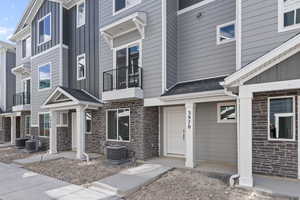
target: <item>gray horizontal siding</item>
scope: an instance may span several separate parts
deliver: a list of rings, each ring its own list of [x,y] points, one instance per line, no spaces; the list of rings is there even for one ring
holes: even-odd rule
[[[16,66],[18,66],[25,63],[30,63],[30,57],[26,58],[22,58],[22,40],[18,41],[16,43]]]
[[[147,98],[160,96],[162,86],[161,82],[162,78],[162,27],[161,3],[162,4],[160,0],[142,0],[142,3],[115,16],[113,16],[113,1],[100,1],[99,12],[100,14],[99,19],[101,28],[131,14],[138,11],[147,13],[147,25],[146,29],[145,38],[142,43],[142,47],[143,75],[143,82],[144,96]],[[111,50],[102,36],[100,36],[100,61],[101,78],[102,76],[102,72],[106,70],[112,69],[113,65],[113,51]],[[121,43],[120,39],[119,41],[115,43]],[[101,80],[101,89],[103,84]]]
[[[284,32],[278,33],[278,1],[270,0],[242,0],[242,65],[244,66],[262,56],[273,49],[279,46],[286,41],[298,33],[299,33],[300,29]]]
[[[32,80],[32,85],[31,106],[31,122],[34,126],[38,124],[38,112],[45,112],[46,110],[41,109],[41,106],[49,95],[58,85],[59,87],[60,79],[60,48],[55,48],[46,54],[36,57],[32,60],[32,72],[31,76]],[[51,72],[51,89],[43,91],[39,91],[38,88],[39,85],[38,80],[38,67],[45,64],[49,63],[50,61],[52,65]]]
[[[237,142],[236,123],[217,123],[217,103],[203,103],[197,104],[196,111],[196,135],[195,139],[196,143],[196,159],[199,161],[203,160],[214,161],[219,161],[228,162],[236,164],[237,160]]]
[[[296,79],[300,79],[300,72],[299,68],[300,58],[300,53],[297,54],[291,57],[262,73],[250,80],[245,83],[247,84],[251,84],[262,83],[280,81],[291,80]]]
[[[60,38],[60,4],[52,1],[46,0],[45,1],[40,8],[35,17],[32,23],[32,46],[33,44],[32,50],[32,54],[33,56],[42,52],[58,44],[60,41],[59,36]],[[38,24],[38,20],[45,16],[50,13],[51,13],[51,30],[52,36],[50,41],[44,44],[40,45],[38,45],[38,40],[37,42],[38,37],[37,28]]]
[[[185,81],[230,74],[234,72],[236,67],[235,58],[236,50],[236,46],[235,42],[218,45],[216,43],[216,26],[235,20],[235,11],[236,9],[235,0],[229,0],[225,1],[221,0],[216,0],[216,1],[178,16],[178,26],[177,47],[178,81]],[[197,18],[198,13],[202,13],[202,17]]]
[[[78,28],[77,29],[76,20],[76,15],[77,13],[76,6],[69,10],[64,10],[64,43],[69,46],[69,56],[68,83],[69,87],[77,89],[83,89],[87,91],[93,95],[99,97],[100,86],[99,57],[99,31],[98,27],[99,21],[99,0],[90,0],[86,2],[86,24]],[[77,81],[77,56],[84,53],[86,54],[86,79],[84,80]]]

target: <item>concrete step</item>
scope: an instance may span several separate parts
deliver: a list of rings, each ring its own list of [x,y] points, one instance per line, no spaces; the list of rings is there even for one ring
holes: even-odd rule
[[[171,168],[156,164],[145,164],[140,166],[122,171],[114,175],[93,183],[89,188],[90,189],[101,191],[106,191],[115,194],[120,197],[125,197],[137,191],[142,187],[146,185],[151,183],[167,172],[173,168]]]

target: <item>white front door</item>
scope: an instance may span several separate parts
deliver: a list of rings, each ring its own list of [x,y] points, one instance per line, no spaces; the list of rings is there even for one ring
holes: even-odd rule
[[[77,126],[76,112],[72,113],[72,150],[75,151],[76,151],[77,147],[77,128],[76,124]]]
[[[165,156],[179,156],[181,157],[185,155],[185,107],[166,107],[168,108],[164,108],[164,119],[165,125],[164,127],[165,137],[164,136],[165,144],[164,152],[165,150]]]

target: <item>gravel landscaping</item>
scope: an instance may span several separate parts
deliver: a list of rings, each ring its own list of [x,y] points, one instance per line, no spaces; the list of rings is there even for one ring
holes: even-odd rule
[[[231,188],[226,184],[229,177],[220,177],[215,174],[204,174],[200,172],[189,170],[177,169],[169,172],[156,181],[149,185],[144,187],[140,190],[132,195],[126,198],[128,200],[291,200],[291,198],[281,197],[277,197],[271,196],[267,194],[239,188]]]
[[[65,158],[54,160],[49,161],[45,161],[29,164],[24,165],[24,169],[25,168],[34,172],[42,174],[59,179],[60,180],[71,183],[71,184],[82,185],[91,183],[115,174],[124,169],[134,167],[137,165],[128,163],[119,166],[111,165],[102,157],[91,161],[88,163],[81,161],[77,160],[65,159]]]
[[[8,147],[6,148],[0,148],[0,162],[6,163],[7,164],[11,164],[14,160],[26,158],[36,154],[40,154],[41,152],[33,154],[32,153],[28,153],[23,150],[20,150],[13,147]]]

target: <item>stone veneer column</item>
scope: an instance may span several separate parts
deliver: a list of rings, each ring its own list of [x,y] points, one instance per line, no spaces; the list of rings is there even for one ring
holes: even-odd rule
[[[244,90],[240,90],[239,102],[240,106],[239,109],[240,113],[239,122],[238,124],[240,132],[239,141],[239,167],[239,173],[240,177],[239,180],[239,184],[242,186],[252,187],[253,186],[252,163],[252,93],[250,93]]]
[[[186,103],[185,107],[186,109],[186,126],[185,131],[186,149],[186,156],[185,154],[186,160],[186,164],[185,162],[186,167],[194,168],[195,166],[195,155],[194,151],[195,145],[194,147],[195,124],[195,120],[196,104],[194,103]]]
[[[50,154],[56,154],[57,152],[57,112],[51,112],[50,116],[51,116],[50,120],[51,124],[50,135]]]
[[[11,116],[11,144],[14,145],[15,145],[16,137],[16,116]]]

